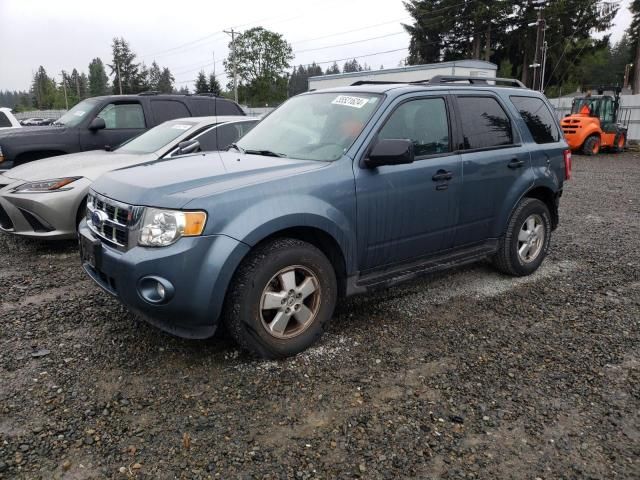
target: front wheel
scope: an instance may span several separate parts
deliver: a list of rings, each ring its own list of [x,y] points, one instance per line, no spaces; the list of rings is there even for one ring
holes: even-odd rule
[[[585,141],[582,148],[582,154],[590,156],[597,155],[600,151],[601,142],[598,135],[590,135]]]
[[[337,283],[333,267],[325,255],[313,245],[296,239],[283,238],[274,240],[257,247],[243,262],[236,273],[230,286],[223,312],[223,321],[231,335],[241,347],[263,358],[275,359],[294,355],[308,348],[319,339],[334,311],[337,295]]]
[[[551,235],[551,220],[548,208],[542,201],[532,198],[524,198],[517,206],[510,219],[506,232],[500,240],[498,251],[494,259],[495,266],[502,272],[516,276],[528,276],[537,270],[546,256],[549,248]]]

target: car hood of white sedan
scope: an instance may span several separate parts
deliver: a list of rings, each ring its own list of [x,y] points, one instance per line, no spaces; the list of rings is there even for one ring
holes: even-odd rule
[[[141,154],[110,152],[98,150],[94,151],[83,152],[58,156],[30,162],[3,172],[3,176],[9,179],[27,181],[35,181],[71,177],[85,177],[92,181],[104,173],[121,168],[135,165],[157,159],[157,155],[153,153]]]

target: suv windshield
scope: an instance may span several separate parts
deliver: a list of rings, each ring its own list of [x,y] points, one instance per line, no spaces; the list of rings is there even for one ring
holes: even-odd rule
[[[56,121],[53,125],[63,125],[71,127],[74,127],[78,125],[94,107],[96,105],[97,101],[93,99],[86,99],[75,106]]]
[[[380,94],[358,93],[316,93],[300,95],[289,100],[259,123],[236,144],[247,153],[269,154],[307,160],[333,161],[341,157],[360,134],[380,102]]]
[[[121,153],[152,153],[166,146],[180,136],[193,129],[197,124],[196,122],[180,121],[169,121],[155,127],[127,142],[114,150]]]

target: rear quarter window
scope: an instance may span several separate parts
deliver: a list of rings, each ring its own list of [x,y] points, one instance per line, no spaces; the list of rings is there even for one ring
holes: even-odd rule
[[[193,116],[212,116],[217,115],[221,116],[232,115],[232,116],[239,115],[244,115],[244,113],[236,104],[225,99],[210,97],[206,97],[193,97],[189,99],[190,105],[190,109],[194,112]]]
[[[169,120],[180,118],[190,117],[191,113],[184,103],[176,100],[155,100],[151,99],[151,106],[156,123],[159,124]]]
[[[460,111],[460,121],[464,138],[464,149],[469,150],[495,148],[513,144],[514,140],[513,131],[510,118],[495,98],[486,96],[458,96],[457,100]]]
[[[554,143],[560,141],[560,133],[557,127],[555,118],[544,101],[541,98],[521,96],[511,96],[510,99],[520,113],[534,140],[538,144]]]
[[[0,112],[0,128],[5,127],[11,127],[12,125],[11,121],[8,118],[5,114],[4,112]]]

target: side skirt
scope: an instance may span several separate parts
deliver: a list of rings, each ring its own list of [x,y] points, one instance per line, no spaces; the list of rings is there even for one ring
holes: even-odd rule
[[[498,246],[498,242],[495,238],[482,244],[460,249],[441,255],[425,258],[404,263],[382,270],[374,271],[363,275],[357,274],[347,278],[346,292],[347,296],[365,293],[377,289],[386,288],[430,274],[482,260],[496,253]]]

